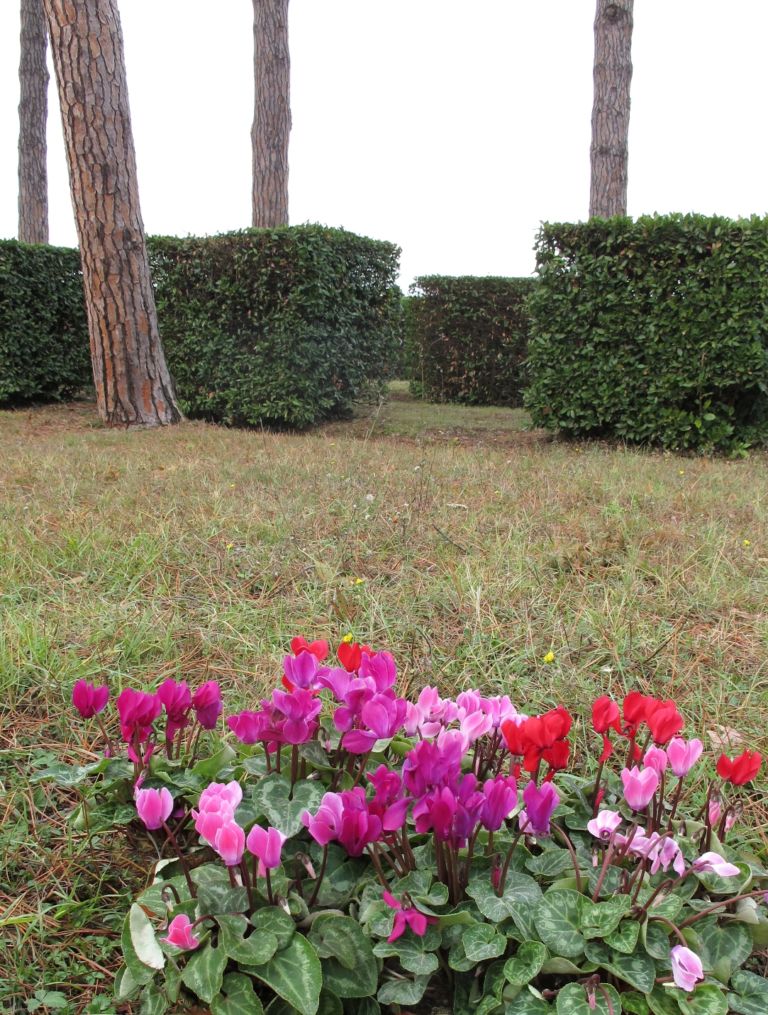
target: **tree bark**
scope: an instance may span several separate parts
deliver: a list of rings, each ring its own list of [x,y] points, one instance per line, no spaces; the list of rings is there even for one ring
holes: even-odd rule
[[[21,0],[20,10],[21,20],[19,77],[20,81],[18,162],[19,193],[18,198],[18,237],[23,243],[48,244],[47,146],[46,142],[48,70],[46,64],[47,32],[42,0]]]
[[[252,221],[253,227],[272,227],[288,224],[288,149],[291,124],[290,101],[290,61],[288,39],[288,0],[254,0],[254,63],[255,93],[254,116],[251,134],[253,159]]]
[[[148,427],[172,423],[182,418],[161,345],[138,195],[136,162],[130,118],[122,37],[117,0],[44,0],[61,108],[73,204],[79,238],[92,359],[99,414],[108,425]]]
[[[594,94],[592,118],[590,217],[607,217],[627,214],[628,138],[630,110],[630,87],[632,74],[631,49],[633,22],[633,0],[598,0],[594,28],[595,43],[594,60]]]

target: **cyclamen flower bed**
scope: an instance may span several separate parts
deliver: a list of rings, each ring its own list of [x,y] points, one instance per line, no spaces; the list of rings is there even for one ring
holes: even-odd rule
[[[449,700],[427,686],[414,702],[396,695],[396,665],[390,653],[343,641],[331,665],[326,642],[295,639],[284,661],[283,684],[256,708],[225,716],[228,742],[213,755],[200,758],[207,739],[220,723],[222,699],[214,681],[192,692],[186,683],[165,680],[153,694],[125,688],[116,701],[123,747],[110,742],[102,717],[110,692],[79,681],[72,702],[85,719],[97,721],[107,744],[104,759],[88,767],[48,772],[62,782],[88,789],[78,819],[94,834],[120,823],[141,820],[162,855],[125,920],[122,942],[125,963],[115,983],[118,1001],[141,999],[141,1011],[153,1015],[204,1003],[214,1015],[268,1012],[272,1015],[427,1010],[440,998],[453,1012],[480,1015],[619,1015],[622,1011],[639,1015],[766,1015],[768,981],[743,967],[755,952],[768,947],[767,873],[759,859],[737,844],[738,819],[762,760],[755,751],[718,758],[706,790],[689,791],[691,771],[708,767],[701,741],[682,737],[684,722],[675,704],[632,692],[620,704],[603,695],[593,703],[590,719],[597,760],[596,776],[568,772],[573,718],[563,706],[533,717],[522,714],[507,697],[464,692]]]

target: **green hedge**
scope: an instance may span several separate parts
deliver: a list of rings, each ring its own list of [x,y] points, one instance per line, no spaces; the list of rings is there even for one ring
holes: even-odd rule
[[[0,245],[0,404],[19,404],[33,399],[42,400],[70,398],[93,383],[83,296],[79,254],[76,250],[55,247],[23,244],[13,240],[1,240]]]
[[[529,320],[527,301],[535,284],[535,279],[521,278],[424,276],[416,279],[410,290],[411,294],[406,317],[406,352],[414,381],[425,397],[434,400],[480,405],[521,405],[524,380],[523,364],[527,351]]]
[[[592,220],[583,224],[544,224],[536,241],[539,282],[530,303],[532,323],[528,366],[530,381],[525,400],[536,424],[570,435],[605,436],[672,448],[736,450],[766,439],[768,432],[768,219],[736,220],[695,215],[671,215],[629,219]]]
[[[209,238],[150,238],[149,247],[162,341],[182,406],[189,415],[234,424],[303,427],[328,417],[347,413],[366,386],[389,377],[401,330],[400,290],[395,285],[400,249],[389,243],[371,240],[348,232],[314,225],[263,230],[250,230]]]

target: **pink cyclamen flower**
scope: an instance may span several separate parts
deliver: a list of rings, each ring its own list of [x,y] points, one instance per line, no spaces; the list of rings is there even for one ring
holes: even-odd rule
[[[704,979],[703,969],[701,960],[696,953],[684,946],[678,945],[671,949],[671,962],[673,979],[676,986],[689,993],[693,991],[697,982]]]
[[[231,818],[221,826],[216,833],[213,845],[227,867],[238,866],[242,859],[245,847],[245,834],[243,829]]]
[[[152,725],[161,712],[163,707],[160,699],[157,695],[125,688],[118,697],[116,702],[120,720],[122,737],[128,743],[132,743],[135,736],[142,743],[148,738]]]
[[[485,781],[482,787],[485,800],[480,816],[481,824],[489,831],[495,832],[499,830],[506,819],[517,805],[517,788],[515,780],[511,777],[505,777],[500,775],[493,779],[489,779]]]
[[[247,849],[259,859],[257,871],[259,877],[264,877],[267,870],[275,869],[280,866],[282,845],[286,840],[286,836],[276,828],[271,826],[265,829],[255,824],[247,836],[246,843]]]
[[[588,831],[594,836],[604,841],[609,840],[623,820],[622,815],[618,812],[611,811],[606,809],[599,812],[596,818],[592,819],[587,825]]]
[[[741,872],[737,866],[728,862],[721,856],[715,852],[704,852],[698,859],[693,862],[693,870],[700,873],[711,872],[723,877],[729,877],[738,875]]]
[[[84,680],[79,680],[73,685],[72,696],[72,703],[83,719],[88,719],[101,712],[106,706],[109,696],[109,689],[107,685],[97,686],[91,684]]]
[[[682,778],[686,775],[699,759],[703,751],[703,743],[698,739],[692,739],[688,741],[679,737],[675,737],[669,742],[666,751],[670,766],[675,776]]]
[[[159,789],[138,789],[135,793],[135,802],[138,815],[148,830],[155,830],[161,828],[172,812],[174,804],[172,795],[166,787]]]
[[[163,942],[179,949],[188,951],[196,949],[200,943],[200,939],[194,935],[191,921],[187,915],[180,914],[171,921],[168,927],[168,933],[166,937],[159,939]]]
[[[668,756],[666,751],[662,748],[651,746],[646,752],[643,758],[643,763],[645,767],[654,769],[660,776],[665,771],[668,765]]]
[[[207,681],[192,695],[192,707],[196,714],[197,721],[204,729],[211,730],[216,727],[217,721],[223,707],[219,685],[216,681]]]
[[[641,770],[636,766],[631,769],[622,769],[621,776],[624,788],[625,799],[631,808],[636,811],[642,810],[647,806],[658,787],[660,777],[654,768],[645,768]]]
[[[221,803],[225,803],[234,811],[239,805],[242,800],[243,794],[242,788],[237,780],[233,780],[228,783],[210,783],[201,793],[198,806],[201,811],[216,810],[220,808]]]
[[[427,916],[419,911],[414,907],[403,907],[401,902],[385,889],[383,893],[383,898],[387,905],[396,911],[392,931],[387,940],[391,943],[398,939],[405,931],[409,926],[416,936],[424,936],[428,925],[437,922],[436,918]]]
[[[545,782],[539,789],[532,779],[523,792],[523,800],[526,808],[520,812],[519,817],[520,828],[525,830],[528,835],[541,837],[550,835],[550,821],[553,813],[560,801],[559,795],[552,782]]]

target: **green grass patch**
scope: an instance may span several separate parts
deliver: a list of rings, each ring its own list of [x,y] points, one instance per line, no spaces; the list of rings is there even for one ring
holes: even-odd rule
[[[85,404],[0,414],[0,815],[0,998],[20,1009],[40,991],[59,991],[81,1004],[95,993],[109,994],[118,919],[141,877],[134,844],[95,841],[67,827],[66,813],[76,800],[29,782],[32,746],[67,760],[88,759],[92,750],[68,706],[72,683],[80,677],[107,679],[113,689],[178,675],[191,683],[220,679],[228,707],[253,705],[275,677],[291,635],[336,639],[345,632],[396,654],[403,688],[433,683],[447,693],[471,686],[507,693],[530,712],[561,702],[580,713],[593,696],[635,688],[676,699],[688,720],[686,731],[710,742],[728,729],[739,731],[745,747],[767,750],[768,457],[759,455],[737,462],[553,443],[521,430],[526,421],[520,411],[429,405],[411,400],[401,386],[389,402],[349,422],[298,435],[235,431],[193,422],[159,432],[124,433],[102,429]],[[583,728],[574,736],[581,759],[594,746]]]

